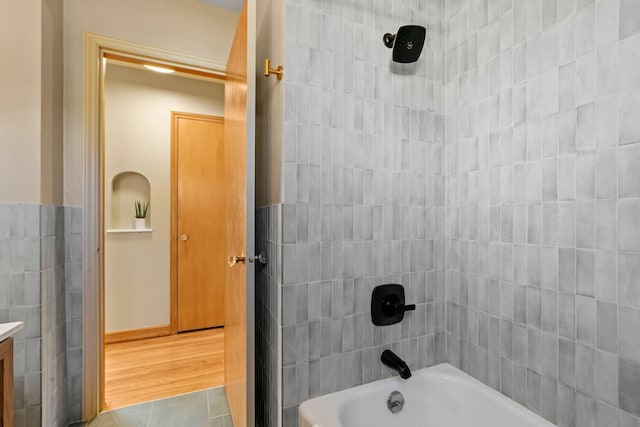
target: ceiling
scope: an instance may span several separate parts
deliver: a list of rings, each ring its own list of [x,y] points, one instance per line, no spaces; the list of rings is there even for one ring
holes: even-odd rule
[[[204,3],[208,4],[222,8],[239,12],[241,11],[244,4],[244,0],[198,0]]]

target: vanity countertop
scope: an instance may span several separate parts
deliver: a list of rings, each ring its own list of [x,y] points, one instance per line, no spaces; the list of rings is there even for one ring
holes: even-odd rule
[[[23,328],[23,322],[10,322],[8,323],[0,323],[0,342],[6,339],[11,337]]]

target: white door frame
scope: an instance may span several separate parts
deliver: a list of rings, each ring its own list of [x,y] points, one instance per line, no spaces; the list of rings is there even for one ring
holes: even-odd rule
[[[87,421],[98,415],[102,408],[104,386],[103,381],[104,287],[103,263],[104,237],[103,227],[104,207],[103,181],[104,124],[104,88],[105,52],[134,58],[151,60],[155,63],[211,74],[225,75],[226,63],[219,62],[93,34],[86,32],[84,41],[84,160],[83,219],[83,270],[82,274],[83,298],[83,365],[82,369],[83,375],[83,420]],[[253,343],[254,279],[253,269],[248,268],[247,279],[247,344],[248,372],[253,373],[255,347]],[[247,167],[251,164],[252,169],[247,169],[247,192],[252,194],[255,173],[253,169],[254,148],[254,134],[247,135]],[[247,211],[247,239],[251,244],[246,253],[253,253],[254,227],[254,211]],[[254,389],[253,376],[247,375],[247,387],[249,396],[247,409],[249,414],[254,413]]]

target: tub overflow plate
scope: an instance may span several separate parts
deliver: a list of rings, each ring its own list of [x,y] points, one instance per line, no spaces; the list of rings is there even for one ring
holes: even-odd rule
[[[394,414],[398,413],[398,412],[402,411],[405,401],[403,395],[398,391],[393,391],[388,397],[387,402],[387,406],[390,411]]]

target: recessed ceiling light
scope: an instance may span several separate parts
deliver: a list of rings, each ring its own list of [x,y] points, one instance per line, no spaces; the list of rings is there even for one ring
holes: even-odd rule
[[[169,68],[145,64],[144,67],[155,72],[166,74],[170,74],[175,72],[175,70]]]

